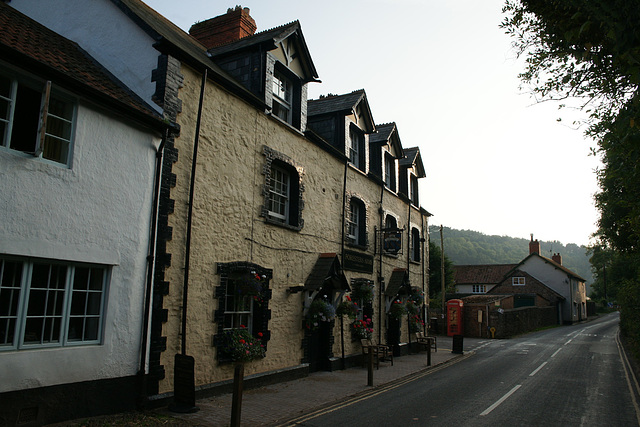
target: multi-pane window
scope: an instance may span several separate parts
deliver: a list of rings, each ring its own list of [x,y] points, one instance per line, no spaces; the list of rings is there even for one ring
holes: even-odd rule
[[[525,285],[525,277],[512,277],[512,285],[517,286],[521,286]]]
[[[0,75],[0,145],[10,149],[23,152],[62,164],[69,165],[75,109],[75,104],[54,90],[50,82],[37,83],[32,81],[26,82]]]
[[[396,175],[395,160],[393,156],[389,153],[385,153],[384,160],[384,178],[385,184],[390,190],[395,191],[396,189]]]
[[[355,197],[350,200],[349,208],[348,227],[348,242],[355,245],[365,246],[367,245],[366,226],[366,209],[364,203]]]
[[[101,266],[97,266],[27,259],[0,258],[0,348],[20,349],[41,346],[60,346],[100,342],[104,312],[104,302],[107,280],[107,269]]]
[[[288,218],[290,190],[290,176],[287,171],[272,164],[271,169],[271,177],[269,187],[269,201],[268,205],[269,215],[282,220],[286,222]]]
[[[475,293],[486,293],[486,285],[472,285],[472,292]]]
[[[418,184],[418,180],[416,176],[412,174],[410,176],[410,194],[411,202],[416,206],[420,205],[419,204],[419,197]]]
[[[272,110],[274,115],[275,115],[284,121],[291,124],[292,120],[292,110],[293,86],[290,80],[289,80],[280,73],[275,70],[273,77],[273,86],[272,90],[273,94],[273,99]]]
[[[411,233],[411,260],[415,262],[420,262],[420,231],[416,228],[412,228]]]
[[[350,127],[349,148],[349,160],[355,167],[360,168],[360,158],[361,144],[362,146],[361,139],[362,135],[353,128],[355,127]]]
[[[242,292],[242,287],[239,279],[229,279],[227,282],[224,311],[224,329],[231,329],[243,327],[249,329],[249,332],[252,332],[252,314],[254,297]]]

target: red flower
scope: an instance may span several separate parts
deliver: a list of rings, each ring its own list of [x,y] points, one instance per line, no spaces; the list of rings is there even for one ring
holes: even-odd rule
[[[351,299],[349,295],[347,295],[346,298],[348,301],[351,301]]]
[[[240,339],[239,341],[241,344],[245,344],[245,340],[244,339]]]
[[[246,328],[246,326],[241,324],[240,327],[241,328]]]
[[[263,335],[263,333],[262,332],[258,332],[257,336],[258,335],[260,337],[264,336]]]

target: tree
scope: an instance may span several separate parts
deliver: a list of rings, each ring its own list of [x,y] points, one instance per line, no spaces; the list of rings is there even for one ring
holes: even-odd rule
[[[441,266],[442,252],[440,246],[438,246],[431,241],[429,241],[429,298],[433,299],[437,297],[441,297]],[[445,292],[450,292],[453,288],[453,264],[446,254],[444,255],[445,271]]]

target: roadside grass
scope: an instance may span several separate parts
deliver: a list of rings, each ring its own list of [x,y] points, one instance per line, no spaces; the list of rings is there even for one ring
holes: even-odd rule
[[[177,426],[194,426],[194,424],[182,419],[175,418],[168,415],[150,411],[134,411],[117,414],[78,419],[61,423],[54,424],[55,427],[110,427],[121,426],[138,427]]]

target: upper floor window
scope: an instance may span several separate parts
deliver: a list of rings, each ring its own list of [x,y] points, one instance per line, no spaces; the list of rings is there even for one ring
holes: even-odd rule
[[[100,344],[102,337],[102,328],[108,273],[104,266],[77,264],[21,258],[0,258],[0,349],[23,349],[39,347],[64,346],[86,344]]]
[[[411,261],[420,262],[420,231],[416,228],[412,228],[411,233],[411,252],[410,250],[411,257]]]
[[[272,108],[273,114],[289,124],[292,124],[292,112],[293,90],[293,85],[291,81],[278,71],[274,71],[273,80],[273,101]]]
[[[395,160],[393,156],[389,153],[385,151],[384,162],[384,178],[385,184],[391,191],[396,191],[396,175]]]
[[[410,194],[411,202],[416,206],[420,205],[419,204],[418,180],[415,175],[413,175],[412,173],[410,176]]]
[[[365,140],[364,133],[358,128],[354,125],[351,125],[349,131],[349,137],[348,154],[350,162],[357,168],[365,172]]]
[[[366,209],[363,202],[355,198],[352,198],[349,205],[348,230],[348,237],[351,244],[363,246],[367,245],[366,232]]]
[[[0,75],[0,145],[11,149],[66,165],[69,165],[74,124],[75,103],[52,88],[51,82],[38,83],[34,81],[20,80]]]
[[[303,223],[301,214],[302,208],[302,187],[300,181],[300,174],[297,169],[287,157],[265,146],[264,148],[267,161],[264,171],[265,177],[264,193],[265,199],[261,214],[268,222],[297,230],[301,230]]]
[[[512,285],[517,286],[521,286],[525,285],[525,277],[512,277]]]
[[[486,285],[472,285],[472,293],[486,293]]]

